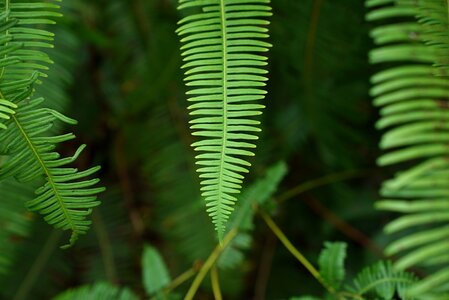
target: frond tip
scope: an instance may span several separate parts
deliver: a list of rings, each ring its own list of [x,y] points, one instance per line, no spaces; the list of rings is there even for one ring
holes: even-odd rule
[[[259,53],[267,52],[271,45],[261,40],[268,37],[268,29],[264,27],[270,23],[265,18],[271,16],[271,9],[268,5],[269,0],[207,0],[203,1],[189,0],[180,0],[179,9],[192,9],[193,13],[180,21],[177,33],[182,37],[181,42],[185,44],[181,47],[184,64],[187,86],[193,88],[186,93],[191,97],[187,100],[193,103],[189,108],[194,119],[190,121],[194,136],[201,138],[192,145],[196,151],[201,152],[196,158],[202,186],[201,191],[216,229],[221,240],[234,204],[237,198],[233,195],[239,193],[244,177],[241,173],[247,173],[250,163],[240,157],[254,156],[250,149],[256,148],[252,141],[259,139],[255,134],[261,130],[257,126],[261,123],[251,118],[260,114],[264,106],[255,102],[264,99],[266,93],[264,89],[267,71],[262,68],[267,65],[267,58]]]
[[[98,171],[100,167],[96,167],[83,171],[79,171],[75,168],[67,168],[66,166],[74,162],[84,149],[85,145],[80,146],[72,157],[61,158],[59,154],[51,151],[57,144],[76,138],[72,133],[55,136],[41,136],[56,121],[60,121],[73,124],[75,121],[53,110],[39,107],[44,99],[36,99],[18,108],[17,113],[10,121],[8,129],[0,132],[0,139],[9,147],[0,150],[9,156],[0,170],[0,179],[14,177],[22,182],[28,182],[44,174],[46,181],[44,185],[36,190],[36,197],[27,203],[28,209],[43,214],[47,223],[63,230],[71,230],[72,234],[69,246],[74,244],[79,234],[85,234],[91,222],[84,219],[90,215],[92,208],[100,204],[95,195],[105,190],[101,187],[92,187],[100,181],[98,179],[84,180]]]

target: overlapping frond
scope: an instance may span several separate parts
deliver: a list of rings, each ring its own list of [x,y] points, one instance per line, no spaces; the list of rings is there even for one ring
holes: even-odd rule
[[[221,239],[225,230],[225,226],[236,200],[235,194],[239,193],[244,177],[241,173],[247,173],[250,164],[244,157],[253,156],[251,149],[255,148],[253,141],[257,139],[259,121],[251,118],[260,114],[264,106],[256,103],[267,93],[264,89],[267,71],[262,68],[267,64],[267,58],[259,54],[267,51],[271,45],[264,41],[268,36],[265,26],[270,23],[265,19],[271,15],[269,0],[208,0],[204,1],[190,0],[180,0],[179,9],[189,9],[193,12],[179,22],[178,34],[182,37],[181,42],[185,44],[181,47],[184,64],[187,86],[193,88],[187,93],[190,97],[189,101],[193,103],[189,108],[194,119],[190,122],[193,135],[202,138],[192,145],[196,151],[202,152],[197,157],[202,188],[202,193],[216,229]]]
[[[98,183],[97,179],[88,180],[84,179],[99,170],[98,166],[81,172],[76,169],[66,167],[80,155],[85,146],[81,146],[72,157],[62,158],[54,150],[58,144],[75,138],[74,134],[65,134],[53,136],[47,132],[58,120],[72,125],[77,122],[54,110],[43,107],[44,98],[33,98],[34,84],[40,84],[39,78],[46,76],[45,71],[52,62],[43,49],[53,47],[53,34],[42,27],[55,22],[51,18],[59,17],[58,6],[52,2],[28,1],[11,1],[7,0],[2,8],[2,12],[6,17],[0,18],[1,28],[7,28],[0,42],[0,53],[4,56],[0,61],[0,98],[14,105],[8,105],[15,109],[3,124],[8,128],[0,131],[0,154],[8,157],[0,167],[0,179],[14,177],[24,183],[44,176],[46,183],[37,190],[35,199],[27,203],[28,208],[44,215],[47,222],[57,228],[73,231],[69,244],[74,244],[79,234],[87,232],[90,222],[85,220],[93,207],[99,205],[95,195],[104,189],[93,187]]]
[[[373,50],[370,55],[371,63],[390,63],[389,68],[378,73],[371,79],[374,85],[371,91],[376,106],[380,107],[381,117],[377,124],[378,128],[385,131],[380,146],[387,152],[377,161],[383,166],[404,163],[409,163],[391,179],[384,182],[381,193],[385,199],[377,204],[377,208],[402,213],[399,217],[384,228],[389,233],[402,233],[409,229],[413,231],[395,240],[386,250],[388,254],[400,254],[404,255],[395,263],[395,268],[402,269],[417,265],[425,267],[431,266],[430,275],[410,290],[410,296],[432,293],[449,292],[449,286],[442,284],[449,280],[448,232],[449,211],[449,149],[447,145],[449,134],[449,74],[448,70],[449,56],[449,35],[447,2],[443,0],[428,0],[416,1],[400,0],[392,1],[368,0],[366,4],[374,9],[366,17],[371,21],[385,21],[385,25],[381,25],[370,32],[378,48]]]

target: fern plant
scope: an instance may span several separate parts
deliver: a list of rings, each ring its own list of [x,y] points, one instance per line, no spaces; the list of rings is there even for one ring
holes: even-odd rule
[[[202,138],[192,145],[196,151],[202,152],[196,156],[202,186],[201,190],[206,202],[207,210],[211,217],[221,241],[225,230],[225,226],[236,200],[235,194],[239,193],[244,177],[241,173],[247,173],[250,164],[244,157],[255,155],[251,150],[256,147],[252,142],[257,139],[256,133],[260,131],[258,127],[260,122],[251,118],[261,114],[261,110],[265,106],[256,102],[264,99],[267,71],[262,68],[267,65],[267,58],[259,54],[268,51],[271,45],[264,41],[268,36],[265,26],[270,23],[265,19],[271,15],[269,0],[247,0],[243,1],[227,0],[180,0],[179,9],[189,9],[193,12],[180,21],[177,32],[181,37],[184,65],[186,86],[193,88],[187,92],[189,96],[191,115],[195,117],[190,123],[193,135]]]
[[[76,121],[54,110],[45,108],[43,97],[33,98],[34,85],[42,83],[41,78],[46,76],[45,72],[52,61],[42,49],[53,47],[53,33],[44,29],[44,26],[54,23],[54,18],[61,16],[58,10],[59,6],[52,2],[30,1],[14,1],[6,0],[1,7],[2,15],[0,28],[4,29],[1,44],[3,58],[0,62],[0,97],[14,109],[3,124],[5,129],[0,132],[0,154],[7,157],[0,167],[0,180],[13,177],[22,182],[30,182],[38,178],[45,177],[45,183],[36,190],[36,197],[26,203],[29,209],[43,214],[46,221],[54,227],[72,231],[69,245],[73,245],[79,235],[87,232],[90,222],[85,219],[99,203],[96,199],[96,194],[104,190],[100,187],[95,187],[99,179],[84,179],[98,171],[99,166],[81,172],[74,168],[66,166],[75,161],[86,146],[81,145],[72,157],[63,158],[54,150],[58,144],[76,138],[72,133],[53,136],[48,132],[56,121],[74,125]]]
[[[366,267],[360,272],[349,282],[342,287],[342,283],[345,281],[346,273],[344,264],[346,257],[346,252],[347,244],[340,242],[326,242],[323,249],[320,254],[318,262],[319,266],[319,277],[323,284],[327,288],[328,296],[324,299],[361,299],[365,300],[372,299],[381,299],[385,300],[398,299],[406,300],[411,299],[407,295],[408,290],[416,280],[414,275],[407,272],[394,270],[393,265],[389,262],[380,261],[371,266]],[[304,296],[300,297],[293,297],[289,300],[296,300],[319,299],[311,296]]]
[[[385,21],[386,25],[380,25],[372,30],[371,34],[378,47],[371,52],[370,57],[372,63],[389,63],[389,67],[373,76],[371,94],[375,97],[374,104],[380,108],[381,117],[376,126],[385,132],[380,145],[386,152],[378,161],[380,165],[385,166],[401,163],[405,166],[391,179],[384,182],[381,193],[385,199],[377,203],[378,208],[402,214],[384,228],[389,234],[404,233],[393,241],[386,250],[387,254],[393,255],[401,254],[401,258],[395,263],[395,267],[401,270],[414,266],[427,267],[430,273],[424,280],[416,284],[410,291],[410,296],[421,296],[432,294],[445,298],[449,297],[449,263],[448,222],[449,192],[447,185],[449,172],[448,127],[449,76],[448,69],[449,55],[447,51],[449,45],[448,26],[448,11],[447,2],[442,0],[410,1],[403,0],[389,1],[370,0],[365,3],[373,10],[366,16],[369,21]]]

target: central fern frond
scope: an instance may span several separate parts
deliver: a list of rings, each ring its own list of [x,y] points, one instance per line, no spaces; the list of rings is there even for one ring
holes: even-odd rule
[[[267,71],[262,68],[267,65],[267,58],[259,53],[267,52],[271,45],[261,40],[268,37],[266,25],[270,24],[265,18],[271,16],[269,0],[180,0],[179,9],[190,9],[194,12],[180,21],[178,32],[184,44],[181,48],[185,63],[183,67],[187,69],[185,81],[187,86],[192,88],[187,94],[191,97],[187,100],[193,103],[189,108],[194,119],[190,122],[193,135],[202,138],[191,146],[202,154],[196,156],[202,186],[201,191],[220,239],[225,231],[225,226],[236,200],[235,194],[239,193],[244,177],[241,173],[247,173],[250,164],[244,157],[253,156],[251,149],[255,148],[253,141],[257,139],[256,133],[260,131],[258,127],[260,122],[251,118],[260,114],[264,106],[255,102],[264,99]]]

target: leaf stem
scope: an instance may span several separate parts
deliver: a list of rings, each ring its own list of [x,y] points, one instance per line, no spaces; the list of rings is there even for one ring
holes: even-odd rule
[[[262,211],[258,210],[259,214],[261,215],[265,222],[272,231],[286,248],[311,274],[330,294],[335,294],[335,290],[324,281],[319,272],[307,259],[289,240],[286,236],[269,215]]]
[[[218,184],[218,198],[217,213],[217,218],[216,222],[217,226],[219,242],[222,243],[224,229],[224,225],[225,221],[223,218],[224,214],[222,210],[223,202],[223,192],[224,178],[223,180],[224,172],[224,167],[227,149],[228,117],[228,87],[227,83],[228,79],[228,74],[227,41],[227,30],[226,9],[225,0],[220,0],[220,15],[221,21],[222,43],[223,71],[222,89],[223,97],[223,128],[222,145],[221,149],[218,176],[219,183]]]
[[[360,177],[366,175],[370,170],[350,170],[342,172],[330,174],[316,179],[310,180],[300,184],[293,188],[285,192],[275,199],[279,202],[281,203],[307,191],[323,186],[334,183],[343,181],[354,178]]]
[[[187,281],[191,278],[198,272],[198,268],[194,265],[193,267],[184,272],[173,280],[163,291],[163,294],[167,295],[170,292],[175,289],[182,284]],[[156,296],[151,297],[150,300],[154,300],[159,299],[157,294]]]
[[[223,300],[220,287],[218,271],[216,265],[214,265],[211,270],[211,283],[214,296],[215,300]]]
[[[232,229],[225,237],[222,243],[217,245],[214,250],[201,268],[193,282],[186,295],[184,300],[192,300],[194,297],[198,289],[205,277],[208,272],[213,266],[221,254],[226,248],[230,242],[234,239],[237,234],[237,229]]]

